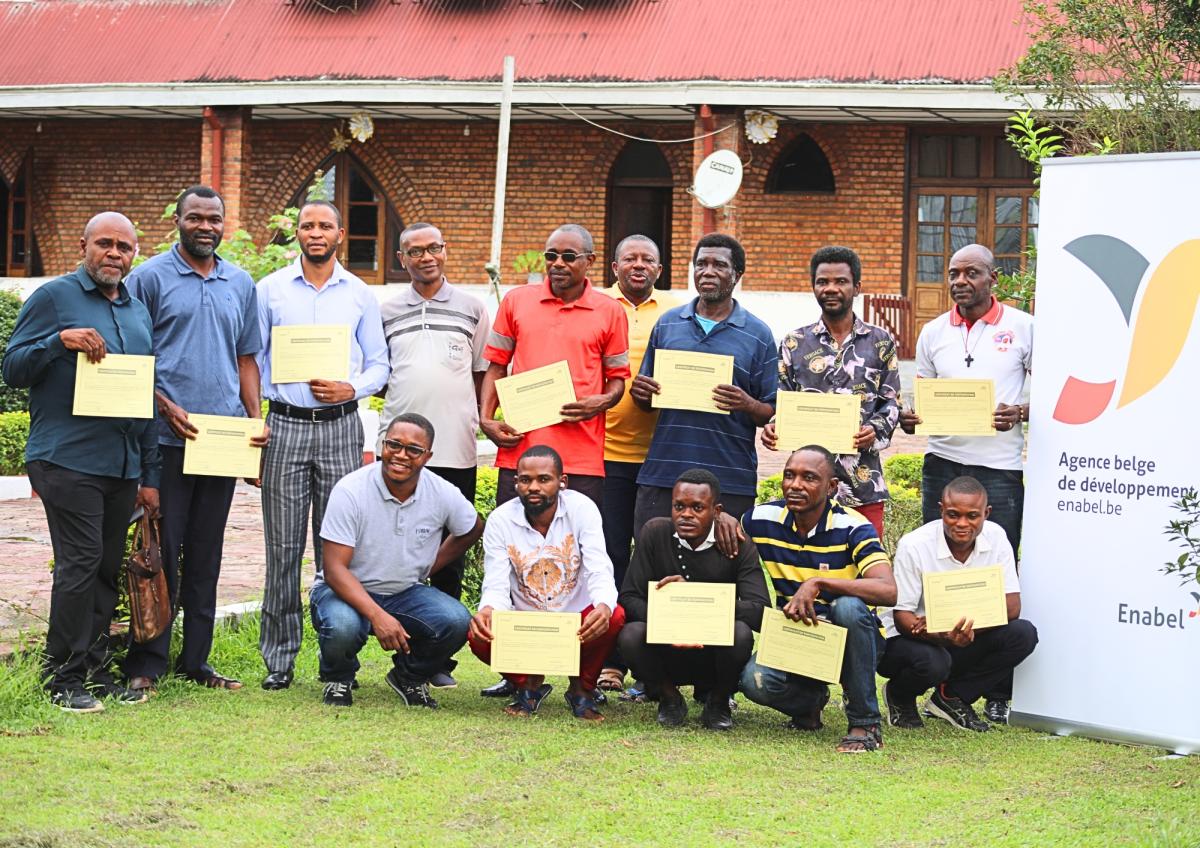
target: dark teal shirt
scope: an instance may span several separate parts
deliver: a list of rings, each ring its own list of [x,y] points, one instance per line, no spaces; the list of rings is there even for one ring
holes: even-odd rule
[[[148,355],[152,353],[151,319],[143,303],[131,297],[123,283],[118,285],[118,298],[110,301],[82,267],[75,272],[46,283],[29,296],[20,312],[2,363],[3,378],[10,386],[30,388],[30,431],[26,449],[26,462],[41,460],[85,474],[126,479],[140,478],[142,485],[157,488],[161,463],[152,419],[140,419],[74,416],[73,407],[77,352],[66,349],[58,333],[71,328],[93,328],[102,336],[109,353]]]

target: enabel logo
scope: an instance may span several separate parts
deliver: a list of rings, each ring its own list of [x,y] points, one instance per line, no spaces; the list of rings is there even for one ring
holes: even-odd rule
[[[1117,303],[1133,333],[1117,409],[1126,406],[1155,388],[1175,366],[1189,334],[1200,291],[1200,239],[1188,240],[1173,247],[1148,276],[1150,262],[1129,244],[1112,236],[1093,234],[1080,237],[1065,245],[1064,249],[1088,267],[1104,284]],[[1109,406],[1116,389],[1118,378],[1095,384],[1070,376],[1063,386],[1053,414],[1054,419],[1067,424],[1084,424],[1099,418]],[[1135,320],[1132,313],[1135,301],[1144,281],[1144,289]]]

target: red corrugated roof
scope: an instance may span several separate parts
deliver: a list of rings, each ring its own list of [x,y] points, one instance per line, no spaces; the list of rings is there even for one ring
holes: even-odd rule
[[[837,0],[825,3],[808,0],[581,0],[582,11],[567,0],[476,0],[462,3],[433,0],[360,0],[360,11],[331,14],[301,0],[197,0],[190,2],[99,0],[34,0],[28,3],[5,3],[0,11],[0,86],[333,79],[486,80],[498,78],[504,54],[515,54],[519,80],[638,81],[677,80],[817,80],[837,82],[984,81],[1020,56],[1026,41],[1019,23],[1021,0],[896,0]]]

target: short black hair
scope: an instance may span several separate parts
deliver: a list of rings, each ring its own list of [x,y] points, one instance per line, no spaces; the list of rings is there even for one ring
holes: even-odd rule
[[[560,454],[553,448],[547,445],[533,445],[525,450],[520,456],[518,460],[518,464],[526,458],[550,458],[553,462],[556,473],[561,476],[563,473],[563,464]]]
[[[573,233],[581,237],[584,252],[590,253],[594,252],[594,241],[592,233],[580,224],[568,223],[555,228],[554,233],[561,232]]]
[[[720,480],[710,470],[698,468],[690,468],[681,473],[675,481],[675,485],[682,483],[709,486],[714,503],[719,503],[721,494]]]
[[[812,444],[801,447],[792,452],[790,456],[802,452],[811,452],[820,455],[823,459],[831,477],[836,476],[836,457],[827,449],[820,445]]]
[[[417,426],[424,432],[428,439],[431,448],[435,438],[435,430],[433,425],[426,417],[414,412],[406,412],[398,415],[391,420],[385,433],[389,432],[396,424],[411,424]]]
[[[401,232],[399,236],[399,240],[403,241],[405,237],[414,232],[425,229],[434,229],[441,230],[436,225],[426,222],[415,222],[406,226]]]
[[[988,501],[988,494],[986,489],[980,481],[973,477],[963,475],[952,479],[942,490],[941,497],[943,501],[947,494],[957,494],[971,496],[983,495],[985,506]]]
[[[810,282],[815,284],[816,272],[819,265],[824,264],[846,264],[851,268],[853,283],[861,284],[861,259],[853,249],[843,246],[825,246],[815,252],[810,261]]]
[[[651,237],[641,234],[630,234],[619,241],[615,248],[613,255],[614,261],[619,260],[621,252],[626,244],[632,241],[638,241],[647,243],[654,247],[655,252],[661,262],[661,251],[657,243]]]
[[[208,186],[197,184],[184,189],[178,196],[176,200],[176,214],[181,211],[187,197],[194,196],[207,199],[215,198],[221,203],[222,213],[224,213],[225,207],[224,201],[220,194],[215,190]]]
[[[746,265],[746,260],[744,248],[738,240],[732,236],[722,233],[710,233],[701,237],[694,249],[692,260],[694,265],[701,248],[726,248],[730,250],[733,265],[736,276],[740,278],[744,273]]]
[[[312,206],[318,206],[328,208],[334,212],[337,225],[340,229],[342,226],[342,216],[341,212],[336,205],[329,201],[316,199],[308,199],[303,202],[299,208],[297,215],[297,221],[301,217],[305,209]]]

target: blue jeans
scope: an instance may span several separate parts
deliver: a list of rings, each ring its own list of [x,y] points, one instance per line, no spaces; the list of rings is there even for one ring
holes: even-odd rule
[[[410,653],[394,652],[393,661],[398,674],[405,679],[424,682],[445,666],[446,661],[464,645],[471,615],[461,603],[438,590],[422,584],[416,584],[397,594],[388,596],[371,593],[372,599],[402,625],[409,635]],[[343,600],[324,581],[313,584],[310,595],[310,614],[320,647],[320,679],[330,682],[353,682],[360,665],[357,656],[372,632],[369,621]]]
[[[976,479],[986,489],[991,512],[988,519],[1003,528],[1016,558],[1020,543],[1023,513],[1024,493],[1023,472],[1019,470],[1000,469],[956,463],[928,452],[925,456],[922,477],[922,516],[925,523],[940,519],[941,515],[939,506],[942,490],[953,479],[960,476],[968,476]]]
[[[846,699],[846,713],[849,727],[867,727],[880,724],[881,720],[876,689],[875,670],[884,645],[875,616],[862,599],[843,595],[832,602],[830,616],[831,622],[848,629],[840,682]],[[759,665],[754,654],[741,674],[740,689],[751,701],[777,710],[796,719],[807,720],[820,705],[829,691],[825,682]]]

